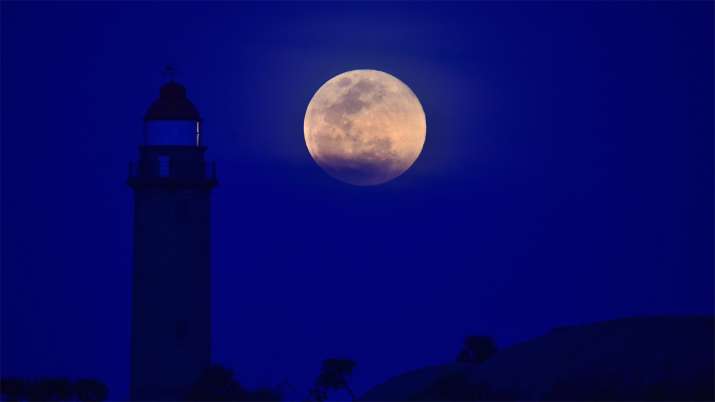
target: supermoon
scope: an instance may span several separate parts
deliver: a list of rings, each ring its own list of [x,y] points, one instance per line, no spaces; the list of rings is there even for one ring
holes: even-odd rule
[[[394,76],[377,70],[353,70],[335,76],[318,89],[308,105],[304,121],[304,134],[307,147],[311,156],[322,169],[335,178],[354,185],[375,185],[387,182],[401,175],[415,162],[424,145],[426,133],[426,118],[421,104],[410,88]]]

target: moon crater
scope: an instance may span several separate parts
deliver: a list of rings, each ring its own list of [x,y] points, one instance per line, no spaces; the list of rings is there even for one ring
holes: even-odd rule
[[[424,144],[426,132],[426,120],[421,104],[410,88],[392,75],[376,70],[353,70],[334,77],[328,81],[318,90],[309,103],[304,122],[305,141],[311,156],[322,169],[335,178],[354,185],[376,185],[392,180],[406,171],[418,157]]]

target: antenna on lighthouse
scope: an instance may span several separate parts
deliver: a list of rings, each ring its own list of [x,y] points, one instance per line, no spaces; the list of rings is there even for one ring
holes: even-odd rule
[[[162,75],[169,81],[174,81],[174,79],[176,74],[176,70],[172,65],[168,64],[167,64],[162,71]]]

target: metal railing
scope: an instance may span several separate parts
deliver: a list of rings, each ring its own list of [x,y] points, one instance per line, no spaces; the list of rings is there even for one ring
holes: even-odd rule
[[[158,159],[139,162],[129,162],[128,169],[128,177],[131,179],[148,179],[187,180],[205,180],[216,181],[217,177],[215,161],[208,162],[180,161],[164,161]],[[167,163],[167,165],[162,165],[162,163]]]

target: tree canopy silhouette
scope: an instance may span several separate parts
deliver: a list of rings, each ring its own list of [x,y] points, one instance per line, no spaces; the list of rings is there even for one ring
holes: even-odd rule
[[[106,400],[108,396],[109,390],[105,384],[93,379],[80,379],[75,384],[75,391],[79,400],[83,402],[100,402]]]
[[[0,380],[0,392],[4,397],[5,400],[13,402],[26,401],[30,402],[41,401],[72,401],[77,400],[81,402],[100,402],[107,399],[109,391],[107,386],[103,383],[94,379],[81,379],[75,382],[65,378],[46,378],[34,380],[26,380],[18,378],[4,378]]]
[[[281,395],[273,389],[261,388],[254,390],[250,390],[243,388],[237,380],[235,380],[233,371],[220,365],[212,365],[203,371],[199,378],[191,387],[186,397],[186,401],[277,401],[281,401]]]
[[[492,357],[497,351],[496,345],[492,338],[487,336],[466,336],[462,349],[458,355],[457,362],[463,363],[480,364]]]
[[[24,400],[27,390],[27,386],[24,380],[17,378],[2,378],[0,381],[0,393],[4,396],[5,400],[11,402],[15,402],[19,401]]]
[[[355,396],[349,384],[349,379],[356,365],[354,361],[350,359],[340,359],[332,358],[323,361],[321,371],[316,380],[314,385],[309,392],[312,398],[318,402],[327,400],[329,390],[345,390],[354,401]]]

